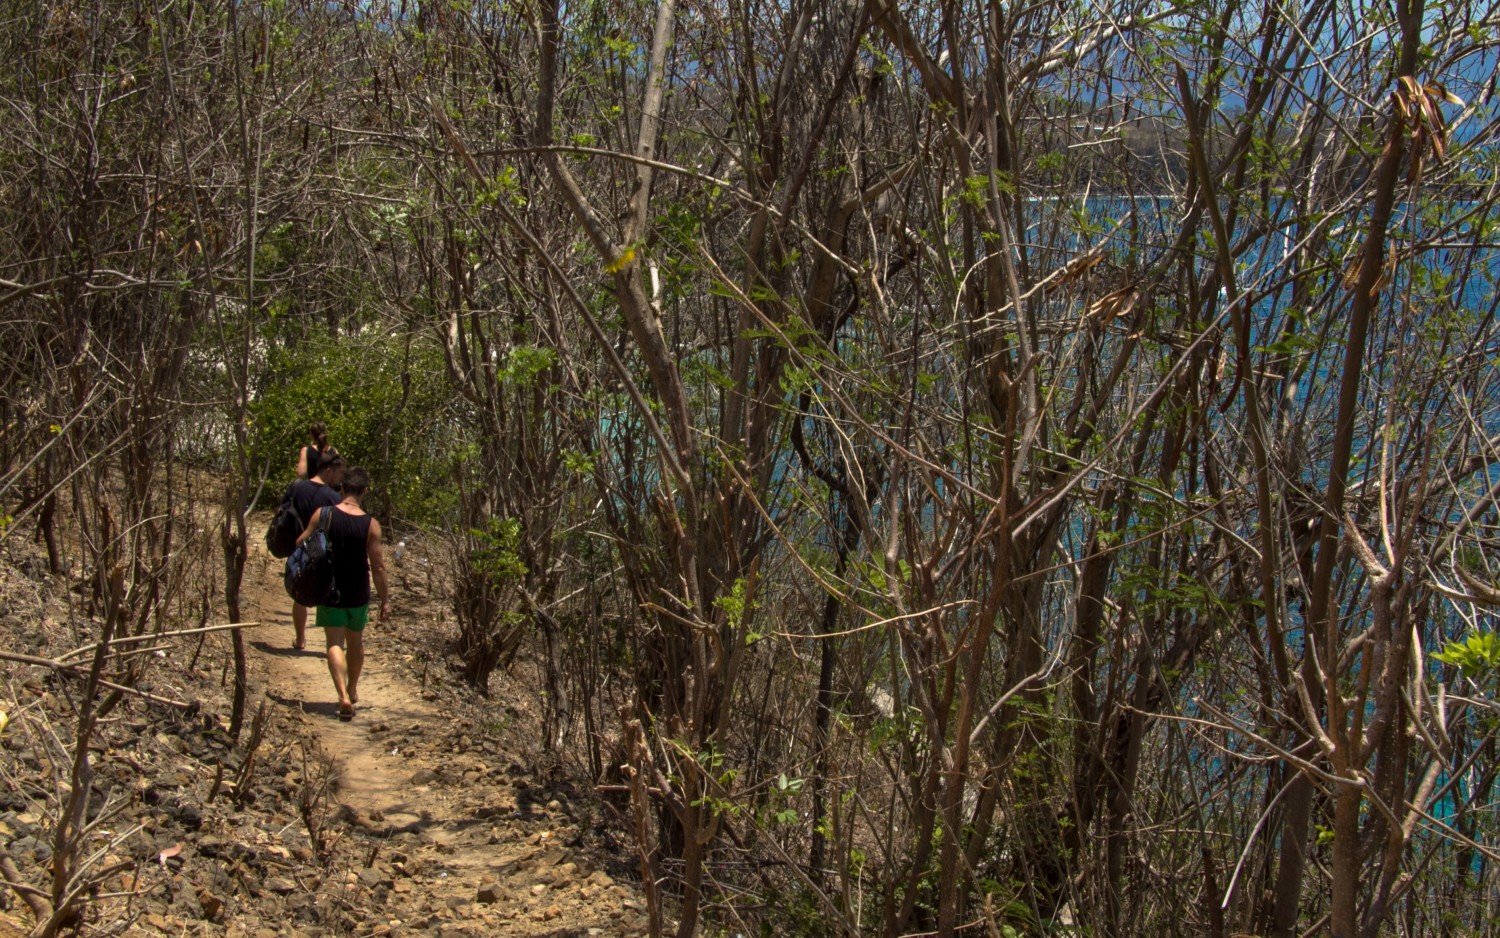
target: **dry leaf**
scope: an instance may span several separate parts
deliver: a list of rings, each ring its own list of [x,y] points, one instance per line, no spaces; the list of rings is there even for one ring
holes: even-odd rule
[[[1393,92],[1391,98],[1393,105],[1399,112],[1401,118],[1405,121],[1409,121],[1411,117],[1411,111],[1406,98],[1399,94]]]
[[[1086,313],[1087,317],[1103,321],[1128,315],[1134,308],[1140,293],[1131,285],[1107,294],[1091,304]]]
[[[1422,120],[1431,128],[1436,129],[1443,127],[1444,123],[1435,103],[1430,96],[1424,93],[1418,99],[1421,109]]]
[[[179,842],[170,847],[163,850],[159,853],[158,860],[164,866],[169,859],[179,856],[183,849],[183,844]]]
[[[1465,101],[1461,98],[1447,90],[1445,86],[1440,82],[1433,80],[1429,80],[1424,87],[1429,94],[1436,97],[1449,104],[1460,106],[1465,106]]]
[[[1357,284],[1362,266],[1363,247],[1357,251],[1346,268],[1342,280],[1342,288],[1351,292]]]
[[[1056,280],[1047,285],[1046,292],[1050,293],[1070,282],[1077,279],[1095,266],[1102,262],[1103,256],[1101,252],[1072,259],[1064,266]]]

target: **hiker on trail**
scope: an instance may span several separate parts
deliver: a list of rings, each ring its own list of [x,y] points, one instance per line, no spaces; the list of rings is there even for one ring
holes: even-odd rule
[[[335,454],[320,458],[314,469],[312,478],[296,482],[292,490],[292,498],[299,518],[310,518],[319,508],[339,504],[342,496],[335,490],[343,481],[347,467],[343,458]],[[294,649],[303,650],[306,646],[306,625],[308,613],[308,608],[294,601],[292,615],[295,632]]]
[[[296,474],[299,479],[306,479],[317,473],[321,460],[338,455],[337,450],[330,445],[326,425],[320,421],[314,421],[308,427],[309,444],[299,449]]]
[[[388,586],[381,545],[381,526],[361,508],[369,486],[368,471],[354,466],[343,477],[343,498],[339,505],[321,508],[313,513],[298,543],[308,537],[318,528],[323,512],[332,512],[328,535],[333,558],[334,580],[338,595],[335,605],[318,606],[315,624],[325,631],[328,666],[339,700],[339,717],[345,720],[352,719],[358,699],[358,683],[364,662],[363,631],[368,623],[372,577],[379,602],[379,615],[382,622],[388,614]]]

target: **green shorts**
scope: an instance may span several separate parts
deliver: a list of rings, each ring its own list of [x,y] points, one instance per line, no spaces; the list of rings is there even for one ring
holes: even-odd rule
[[[317,608],[315,622],[316,627],[325,628],[340,627],[352,632],[362,632],[368,623],[369,604],[352,608],[342,608],[321,606]]]

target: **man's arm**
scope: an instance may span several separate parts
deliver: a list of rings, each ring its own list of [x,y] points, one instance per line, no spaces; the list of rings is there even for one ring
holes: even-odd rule
[[[369,566],[379,601],[379,616],[383,621],[388,613],[388,602],[389,596],[386,572],[383,558],[381,526],[372,516],[367,541],[367,554]]]
[[[300,545],[303,541],[311,535],[318,525],[323,508],[318,508],[313,512],[303,533],[297,539],[296,544]]]

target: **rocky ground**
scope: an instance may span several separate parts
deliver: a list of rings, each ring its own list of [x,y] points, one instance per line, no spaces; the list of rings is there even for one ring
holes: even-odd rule
[[[483,700],[455,681],[442,659],[441,590],[418,542],[397,570],[392,617],[368,630],[369,657],[356,719],[340,723],[316,629],[309,628],[309,651],[293,651],[289,604],[280,588],[278,565],[256,545],[247,574],[247,628],[252,691],[249,719],[238,743],[228,737],[228,633],[184,636],[147,644],[137,686],[172,704],[125,696],[105,714],[89,748],[95,777],[90,830],[82,843],[85,934],[256,935],[477,935],[566,936],[643,934],[647,924],[630,851],[607,809],[563,762],[538,754],[527,741],[539,738],[530,681],[499,679],[495,699]],[[0,938],[29,931],[33,919],[23,895],[27,885],[49,891],[56,819],[67,792],[79,681],[48,667],[5,661],[0,704],[11,720],[0,746],[0,839],[22,888],[0,890]],[[91,639],[77,584],[46,575],[43,555],[13,537],[0,551],[0,650],[57,660]]]

